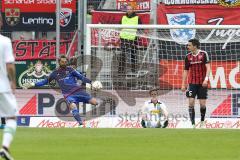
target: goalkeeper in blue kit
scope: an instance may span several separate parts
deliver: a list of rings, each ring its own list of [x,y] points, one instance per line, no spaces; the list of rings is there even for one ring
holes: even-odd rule
[[[67,102],[73,116],[79,124],[81,126],[83,123],[81,119],[77,105],[80,102],[93,104],[91,105],[98,105],[98,104],[97,100],[87,93],[83,87],[77,83],[78,79],[82,81],[83,83],[87,83],[91,84],[91,80],[90,80],[77,71],[71,67],[68,67],[68,61],[66,56],[62,54],[58,60],[59,64],[59,67],[50,74],[49,77],[41,81],[34,83],[27,83],[23,85],[23,88],[26,89],[33,87],[40,87],[52,82],[54,80],[57,82],[60,88],[63,95]]]

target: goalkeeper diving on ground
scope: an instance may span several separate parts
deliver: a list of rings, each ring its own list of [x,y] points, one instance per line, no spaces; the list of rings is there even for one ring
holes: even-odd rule
[[[141,111],[142,113],[142,117],[141,124],[143,128],[166,128],[168,125],[168,113],[166,107],[166,106],[164,103],[157,99],[158,93],[158,89],[153,89],[149,91],[149,93],[151,97],[151,99],[145,102],[143,107]]]
[[[97,100],[87,93],[82,85],[79,85],[77,81],[78,79],[87,84],[91,84],[91,80],[90,80],[77,71],[71,67],[67,66],[68,64],[68,60],[66,56],[65,55],[61,55],[59,59],[58,58],[59,67],[55,70],[45,79],[41,81],[34,83],[26,83],[23,85],[23,89],[27,89],[33,87],[38,87],[43,86],[50,83],[55,80],[58,84],[65,99],[73,116],[79,124],[79,126],[82,126],[83,124],[82,120],[79,113],[77,106],[79,102],[88,103],[92,104],[93,105],[98,105],[98,104]]]

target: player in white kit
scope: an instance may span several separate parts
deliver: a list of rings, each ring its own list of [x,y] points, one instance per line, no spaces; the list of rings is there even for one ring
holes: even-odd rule
[[[166,106],[164,103],[157,99],[158,94],[158,90],[156,89],[154,89],[149,91],[151,98],[150,100],[146,101],[142,109],[142,119],[141,124],[143,128],[166,128],[168,125],[168,113],[166,107]]]
[[[15,97],[12,92],[13,91],[15,90],[16,86],[15,70],[15,66],[14,61],[15,61],[13,53],[12,44],[10,39],[0,34],[0,85],[1,83],[0,92],[0,117],[5,117],[6,119],[6,124],[4,129],[3,132],[2,149],[0,149],[0,157],[1,157],[7,160],[14,160],[11,156],[9,151],[10,145],[12,141],[17,127],[16,118],[17,110],[16,112],[17,104]],[[2,18],[0,13],[0,30],[2,26]]]

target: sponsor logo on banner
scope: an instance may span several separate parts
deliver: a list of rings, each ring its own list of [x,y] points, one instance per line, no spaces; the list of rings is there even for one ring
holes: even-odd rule
[[[63,94],[60,94],[58,89],[45,89],[37,90],[31,89],[33,90],[19,90],[18,95],[22,98],[18,99],[18,100],[22,101],[19,103],[19,115],[23,115],[52,116],[57,117],[70,116],[72,115],[70,111],[67,106],[67,104],[65,100],[62,95]],[[88,115],[87,119],[92,119],[106,114],[107,115],[112,115],[116,114],[116,108],[119,104],[118,99],[117,97],[109,92],[103,91],[94,96],[96,97],[99,103],[97,107],[89,105],[87,106],[82,106],[81,107],[82,103],[79,104],[80,111],[79,112],[84,115]],[[101,113],[100,111],[101,108]]]
[[[20,60],[47,59],[56,59],[56,41],[54,40],[33,40],[25,41],[27,40],[22,41],[18,40],[14,40],[13,43],[13,47],[15,59],[19,61]],[[69,50],[69,46],[71,42],[70,40],[61,40],[60,43],[60,51],[63,55],[65,53]],[[70,57],[74,55],[74,53],[76,50],[77,45],[78,44],[74,43],[71,49],[70,53]]]
[[[199,4],[204,5],[204,4],[209,5],[216,4],[219,2],[216,0],[190,0],[192,1],[188,0],[164,0],[163,3],[167,5],[201,5]]]
[[[233,41],[237,41],[235,40],[239,39],[240,35],[240,29],[212,29],[210,33],[201,41],[206,42],[208,42],[206,41],[217,39],[215,38],[219,37],[219,39],[224,39],[224,43],[222,47],[222,49],[226,49],[228,43]],[[224,17],[220,17],[216,18],[213,18],[208,20],[207,23],[211,25],[221,25],[224,21]]]
[[[29,126],[30,122],[30,117],[28,116],[18,116],[17,119],[17,125],[20,126]]]
[[[211,113],[211,117],[239,117],[240,115],[240,109],[239,111],[240,105],[240,94],[231,94],[224,100],[223,100],[221,104],[219,104],[217,108]]]
[[[226,7],[233,7],[240,6],[240,1],[238,0],[218,0],[219,4]]]
[[[120,10],[127,10],[127,7],[129,4],[133,6],[135,10],[149,10],[151,9],[150,2],[151,4],[150,0],[130,0],[132,1],[126,0],[117,0],[117,9]]]
[[[29,18],[31,17],[22,17],[22,23],[26,25],[48,25],[53,26],[54,22],[54,19],[53,18],[39,17]]]
[[[56,2],[60,0],[2,0],[1,3],[3,11],[7,8],[18,8],[22,11],[20,12],[42,12],[51,13],[55,13],[56,9]],[[75,14],[76,12],[76,0],[61,0],[61,4],[63,8],[71,8]]]
[[[189,5],[173,6],[169,6],[161,4],[160,4],[158,8],[158,23],[161,24],[170,24],[174,25],[176,24],[180,25],[181,24],[185,25],[189,24],[195,25],[193,24],[202,25],[230,25],[239,24],[240,22],[239,18],[238,18],[240,13],[239,11],[239,7],[227,8],[217,5],[212,6],[210,5],[197,5],[193,6]],[[234,43],[239,41],[238,40],[240,36],[240,29],[211,29],[203,31],[201,30],[196,30],[196,38],[200,39],[201,43],[222,43],[222,49],[226,49],[229,45],[229,43],[234,42]],[[188,17],[189,21],[184,23],[184,18],[180,18],[180,14],[181,15],[185,13],[192,14],[194,13],[194,17],[191,18],[194,19],[195,23],[193,23]],[[169,40],[177,37],[171,33],[171,37],[166,37],[170,39]],[[179,15],[178,17],[174,17],[170,15]],[[184,17],[187,19],[187,16]],[[197,34],[197,33],[201,33],[202,34]],[[231,14],[227,13],[231,12]],[[181,35],[180,32],[179,35]]]
[[[5,19],[7,24],[11,26],[14,26],[18,24],[20,19],[20,9],[18,8],[6,8],[5,11]]]
[[[132,122],[123,121],[119,121],[118,117],[101,117],[87,121],[84,121],[84,128],[142,128],[142,127],[139,121],[135,120],[131,121]],[[30,127],[47,128],[71,128],[78,127],[78,123],[75,121],[68,121],[60,120],[59,118],[55,117],[31,117],[30,122]],[[240,127],[240,121],[236,118],[227,119],[225,118],[208,118],[205,120],[206,124],[204,128],[211,129],[239,129]],[[190,121],[186,121],[181,119],[177,121],[169,121],[168,129],[169,128],[192,128]],[[200,119],[196,117],[196,128],[200,128]],[[68,118],[72,119],[72,116]]]
[[[167,15],[168,24],[171,25],[195,25],[195,14],[193,13],[180,13],[178,14],[167,14],[166,17]],[[188,40],[194,38],[195,36],[196,30],[194,29],[172,29],[171,28],[170,33],[172,37],[177,43],[182,44],[187,44]]]
[[[116,128],[142,128],[141,123],[140,121],[131,121],[125,120],[121,120],[113,127]]]
[[[19,76],[18,83],[20,87],[23,87],[23,84],[30,82],[36,82],[40,80],[42,80],[48,76],[52,71],[51,72],[50,68],[47,63],[44,64],[40,61],[38,61],[34,64],[32,61],[28,67],[29,68],[25,71]]]
[[[60,24],[62,27],[66,27],[69,23],[71,21],[72,13],[72,9],[68,8],[61,8],[60,17]]]
[[[54,118],[49,117],[51,118],[46,118],[42,120],[38,123],[36,127],[41,128],[74,128],[79,126],[78,122],[74,121],[63,121],[59,119],[60,120],[55,120],[55,116]],[[99,121],[92,120],[90,121],[83,121],[83,128],[100,128],[98,127]]]
[[[31,4],[29,5],[33,4],[44,5],[49,5],[56,4],[56,0],[4,0],[5,3],[3,4],[9,5],[20,4],[24,5]],[[76,1],[72,0],[61,0],[61,3],[64,4],[70,4]]]
[[[215,61],[211,62],[211,71],[209,77],[209,87],[213,89],[226,89],[224,88],[231,89],[236,89],[240,88],[240,77],[239,79],[240,71],[240,64],[237,63],[239,62],[230,62]],[[181,87],[182,76],[182,72],[184,64],[184,61],[177,60],[161,60],[160,62],[160,66],[168,66],[165,68],[163,68],[163,74],[158,78],[161,80],[170,84],[172,84],[172,87],[180,89]]]
[[[1,12],[5,20],[3,24],[3,30],[8,32],[11,31],[56,31],[56,2],[60,0],[3,0],[1,2]],[[61,0],[62,6],[60,14],[60,25],[62,31],[74,31],[75,27],[76,20],[75,15],[76,17],[76,0]],[[21,16],[19,15],[21,10]]]
[[[62,118],[66,120],[62,120],[57,117],[31,117],[30,126],[30,127],[47,128],[73,128],[78,127],[78,122],[75,121],[74,122],[72,117],[64,117]],[[106,121],[110,119],[102,118],[97,118],[95,119],[94,119],[86,121],[84,119],[83,124],[83,128],[101,128],[107,126],[109,127],[109,123]],[[100,126],[99,127],[100,121],[102,125]],[[67,120],[68,119],[70,120]]]

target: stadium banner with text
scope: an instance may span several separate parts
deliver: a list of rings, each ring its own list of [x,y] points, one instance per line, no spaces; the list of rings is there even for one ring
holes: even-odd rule
[[[172,6],[177,5],[214,5],[218,4],[218,0],[163,0],[163,3],[166,5]]]
[[[194,20],[195,24],[203,25],[207,24],[212,25],[227,25],[240,24],[240,20],[238,17],[240,16],[240,12],[239,11],[240,7],[231,8],[227,8],[222,6],[214,5],[194,5],[196,6],[188,5],[168,6],[163,4],[159,4],[158,7],[158,24],[169,24],[174,25],[178,24],[181,25],[185,25],[189,23]],[[177,19],[181,19],[178,22]]]
[[[27,41],[23,40],[17,40],[13,41],[13,48],[16,60],[22,60],[41,59],[56,59],[56,41],[54,40],[31,40]],[[60,43],[60,53],[62,54],[66,54],[69,48],[71,41],[69,40],[62,40]],[[74,51],[76,51],[76,42],[71,49],[70,56],[70,57],[74,55]]]
[[[97,46],[100,39],[102,46],[107,46],[112,45],[110,46],[118,47],[120,42],[119,36],[120,32],[119,31],[104,29],[93,29],[91,33],[92,35],[91,40],[93,41],[91,42],[93,46]],[[122,17],[126,14],[125,12],[107,11],[93,11],[92,16],[93,14],[92,23],[95,24],[120,24],[121,22]],[[149,24],[150,22],[150,13],[148,12],[140,12],[142,13],[137,13],[143,24]],[[146,38],[140,37],[139,39],[138,37],[139,44],[143,46],[147,46],[147,42],[148,43]],[[100,37],[102,38],[99,39],[99,36]]]
[[[2,5],[3,23],[3,30],[6,31],[54,31],[56,28],[56,6],[55,1],[48,1],[50,2],[44,1],[20,1],[4,0],[6,1],[2,1]],[[60,18],[60,26],[62,31],[72,31],[75,29],[76,13],[76,0],[63,0],[63,4],[61,9]]]
[[[94,119],[86,121],[83,122],[83,128],[142,128],[141,123],[141,122],[138,118],[134,118],[130,120],[123,119],[119,117],[99,117]],[[29,127],[44,128],[77,128],[79,124],[75,121],[66,121],[57,117],[30,117],[30,120],[26,122],[29,124]],[[240,120],[237,118],[225,119],[227,118],[206,118],[205,123],[206,121],[206,129],[240,129]],[[192,126],[188,119],[178,118],[180,119],[169,120],[169,123],[168,128],[192,128]],[[196,128],[200,128],[200,119],[196,117]]]
[[[56,67],[56,60],[26,60],[24,61],[17,61],[15,62],[16,70],[16,75],[17,87],[23,87],[23,84],[31,82],[36,82],[44,79],[48,77],[48,76]]]
[[[148,10],[148,12],[151,8],[151,4],[150,0],[116,0],[117,4],[117,9],[120,10],[127,10],[127,7],[129,4],[134,7],[135,10]]]
[[[56,8],[56,0],[2,0],[2,12],[9,8],[16,8],[20,9],[21,12],[45,12],[49,13],[50,12],[54,12],[55,14]],[[73,13],[76,13],[76,0],[61,0],[61,7],[66,8],[68,8],[72,9]]]
[[[177,25],[236,25],[240,24],[240,19],[237,17],[240,17],[240,13],[239,11],[240,7],[236,8],[228,8],[221,6],[201,5],[193,6],[189,5],[171,6],[167,6],[161,3],[158,7],[158,24]],[[228,49],[231,42],[238,44],[238,40],[240,37],[240,29],[214,29],[210,30],[186,29],[170,29],[170,36],[168,36],[169,40],[175,41],[177,43],[182,45],[186,45],[189,39],[195,38],[200,39],[201,43],[213,43],[218,46],[221,45],[221,49]],[[235,53],[238,54],[240,53]]]
[[[211,64],[211,71],[209,79],[209,88],[214,89],[236,89],[240,88],[240,79],[239,62],[235,61],[222,61],[212,61]],[[162,68],[163,68],[163,73],[160,77],[159,80],[161,81],[160,85],[164,85],[161,82],[165,82],[167,84],[171,84],[172,88],[176,88],[180,89],[181,88],[182,80],[182,74],[184,63],[184,61],[174,60],[161,60],[160,63],[160,67]],[[161,67],[161,66],[165,66],[163,67]]]
[[[10,13],[4,12],[3,15],[3,30],[6,31],[55,31],[56,29],[56,17],[55,13],[40,13],[35,12],[31,13],[16,13],[16,15],[11,15],[14,13]],[[75,14],[70,13],[72,11],[67,9],[65,13],[65,11],[63,11],[66,16],[61,17],[60,24],[61,31],[73,31],[75,28]],[[17,11],[13,11],[14,12],[19,12]],[[13,12],[11,11],[9,11],[9,12]]]
[[[214,6],[214,5],[218,6],[221,5],[219,6],[230,7],[235,7],[240,6],[240,1],[234,0],[163,0],[163,3],[166,5],[172,6],[177,5],[192,5],[194,7],[197,5],[210,5]]]
[[[81,102],[79,105],[79,111],[84,120],[90,120],[97,117],[108,116],[112,117],[116,116],[122,119],[139,117],[140,111],[144,103],[150,99],[148,91],[132,91],[126,90],[121,92],[109,90],[102,90],[93,96],[99,101],[99,105],[95,107],[88,104],[84,105]],[[44,117],[48,116],[61,118],[62,117],[70,117],[69,121],[73,121],[72,115],[66,106],[66,102],[61,93],[56,89],[28,89],[30,90],[16,89],[15,95],[17,99],[18,105],[19,116],[35,116]],[[206,117],[216,117],[235,118],[240,117],[240,109],[239,111],[240,104],[238,100],[240,99],[240,95],[238,90],[224,90],[224,94],[217,89],[213,89],[208,91],[209,94],[208,99],[208,111]],[[166,104],[169,114],[169,118],[175,119],[178,118],[184,118],[189,117],[188,112],[185,106],[187,106],[188,102],[185,97],[185,94],[179,89],[174,89],[170,90],[163,90],[159,92],[161,94],[157,97]],[[35,81],[37,78],[28,79],[23,77],[22,81],[20,82]],[[182,96],[181,98],[177,96]],[[65,121],[67,119],[62,119]]]

